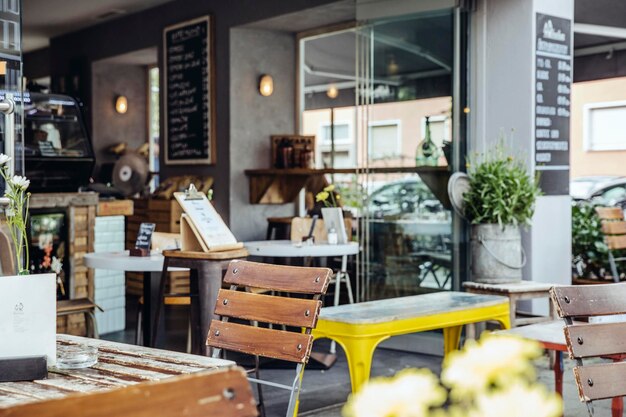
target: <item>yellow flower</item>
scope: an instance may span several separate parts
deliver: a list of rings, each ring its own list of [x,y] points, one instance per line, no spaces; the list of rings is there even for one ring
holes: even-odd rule
[[[440,386],[436,377],[430,370],[423,369],[419,370],[413,369],[401,370],[394,378],[374,378],[357,393],[350,396],[343,410],[344,417],[430,417],[429,408],[441,406],[446,401],[446,391]]]
[[[557,394],[550,392],[543,386],[539,384],[527,385],[518,381],[509,385],[503,389],[487,391],[479,395],[475,398],[475,408],[471,409],[466,417],[499,417],[503,416],[512,417],[557,417],[562,415],[562,400]]]
[[[451,388],[451,394],[453,398],[466,398],[484,390],[491,385],[503,386],[516,379],[524,379],[529,380],[535,377],[535,370],[531,360],[541,355],[541,348],[536,342],[508,335],[488,335],[481,338],[479,342],[469,341],[463,350],[451,353],[443,362],[442,382]]]
[[[323,190],[327,192],[331,192],[334,191],[335,187],[335,185],[333,184],[329,184],[331,185],[326,186]]]
[[[338,193],[335,197],[336,200],[340,200],[341,198],[341,197]]]
[[[329,192],[325,191],[321,191],[323,192],[319,192],[316,196],[316,202],[322,202],[327,200],[329,196]]]

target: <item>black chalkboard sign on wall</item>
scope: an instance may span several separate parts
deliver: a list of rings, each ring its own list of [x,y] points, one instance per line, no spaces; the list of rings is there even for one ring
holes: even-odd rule
[[[165,159],[166,164],[215,164],[215,124],[213,51],[212,36],[212,20],[209,15],[164,28],[164,69]]]

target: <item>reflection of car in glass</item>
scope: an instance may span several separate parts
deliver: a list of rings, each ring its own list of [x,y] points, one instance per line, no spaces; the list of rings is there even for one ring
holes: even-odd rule
[[[384,218],[393,217],[397,218],[414,217],[429,217],[445,211],[441,204],[423,182],[417,178],[408,178],[388,183],[374,190],[369,196],[367,204],[367,208],[371,217],[376,218]]]
[[[626,208],[626,177],[610,176],[590,176],[588,177],[583,177],[572,180],[570,186],[570,194],[574,200],[587,200],[599,204],[609,206],[618,206]]]

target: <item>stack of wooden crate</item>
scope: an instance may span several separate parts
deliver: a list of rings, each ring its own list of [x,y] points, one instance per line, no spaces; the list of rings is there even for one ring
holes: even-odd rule
[[[156,224],[155,232],[174,233],[180,233],[180,219],[182,212],[180,205],[175,199],[170,200],[154,199],[134,199],[134,215],[127,217],[126,234],[126,245],[127,249],[134,248],[135,242],[140,224],[145,222]],[[171,272],[169,276],[167,292],[184,294],[189,293],[189,276],[188,272]],[[126,272],[126,288],[127,294],[136,295],[142,295],[143,287],[143,274],[139,272]]]

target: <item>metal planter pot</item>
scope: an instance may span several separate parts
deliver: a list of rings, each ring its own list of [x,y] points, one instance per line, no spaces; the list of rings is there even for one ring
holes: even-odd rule
[[[522,280],[522,269],[526,262],[526,257],[522,247],[519,227],[507,225],[503,229],[498,224],[481,224],[472,226],[471,235],[472,271],[472,280],[476,282],[495,284],[518,282]]]

